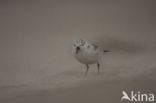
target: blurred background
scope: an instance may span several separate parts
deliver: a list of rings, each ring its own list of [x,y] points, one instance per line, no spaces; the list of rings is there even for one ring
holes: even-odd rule
[[[89,81],[106,80],[127,79],[134,78],[132,79],[140,78],[145,79],[149,78],[153,82],[156,78],[156,19],[156,1],[152,0],[117,0],[119,1],[111,0],[71,0],[73,1],[65,0],[13,0],[15,1],[7,0],[0,0],[0,48],[1,46],[0,55],[0,88],[15,86],[30,85],[50,85],[54,87]],[[102,64],[100,77],[96,75],[96,66],[92,66],[87,78],[84,77],[85,66],[79,63],[72,57],[71,49],[74,39],[84,38],[102,47],[111,51],[111,53],[105,55],[101,63]]]

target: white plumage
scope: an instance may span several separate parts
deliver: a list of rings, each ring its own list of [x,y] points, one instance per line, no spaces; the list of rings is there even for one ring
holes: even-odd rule
[[[104,50],[96,45],[89,42],[85,40],[81,39],[77,40],[76,40],[74,44],[72,50],[73,48],[73,53],[75,58],[81,63],[86,65],[87,69],[85,75],[87,75],[89,69],[89,65],[92,64],[97,64],[98,70],[98,74],[99,72],[100,66],[99,62],[102,56],[105,52],[109,52],[105,50]]]

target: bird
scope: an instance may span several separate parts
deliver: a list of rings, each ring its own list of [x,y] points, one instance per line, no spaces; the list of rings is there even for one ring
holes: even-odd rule
[[[105,52],[110,52],[109,50],[105,50],[97,45],[93,43],[91,43],[88,41],[84,39],[77,39],[76,41],[75,39],[74,45],[73,43],[72,50],[73,54],[77,61],[79,61],[81,63],[86,65],[86,69],[85,76],[87,76],[88,72],[90,67],[88,67],[92,64],[96,64],[97,65],[98,73],[99,75],[100,71],[100,62],[99,62],[101,59],[103,54],[107,53]]]

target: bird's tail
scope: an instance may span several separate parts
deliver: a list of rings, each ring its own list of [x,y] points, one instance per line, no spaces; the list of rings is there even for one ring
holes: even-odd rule
[[[103,50],[103,53],[111,52],[109,50]]]

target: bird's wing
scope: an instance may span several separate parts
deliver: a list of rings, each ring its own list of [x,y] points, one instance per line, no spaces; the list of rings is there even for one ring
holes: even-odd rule
[[[92,45],[95,50],[99,47],[97,45],[92,43],[91,45]]]

